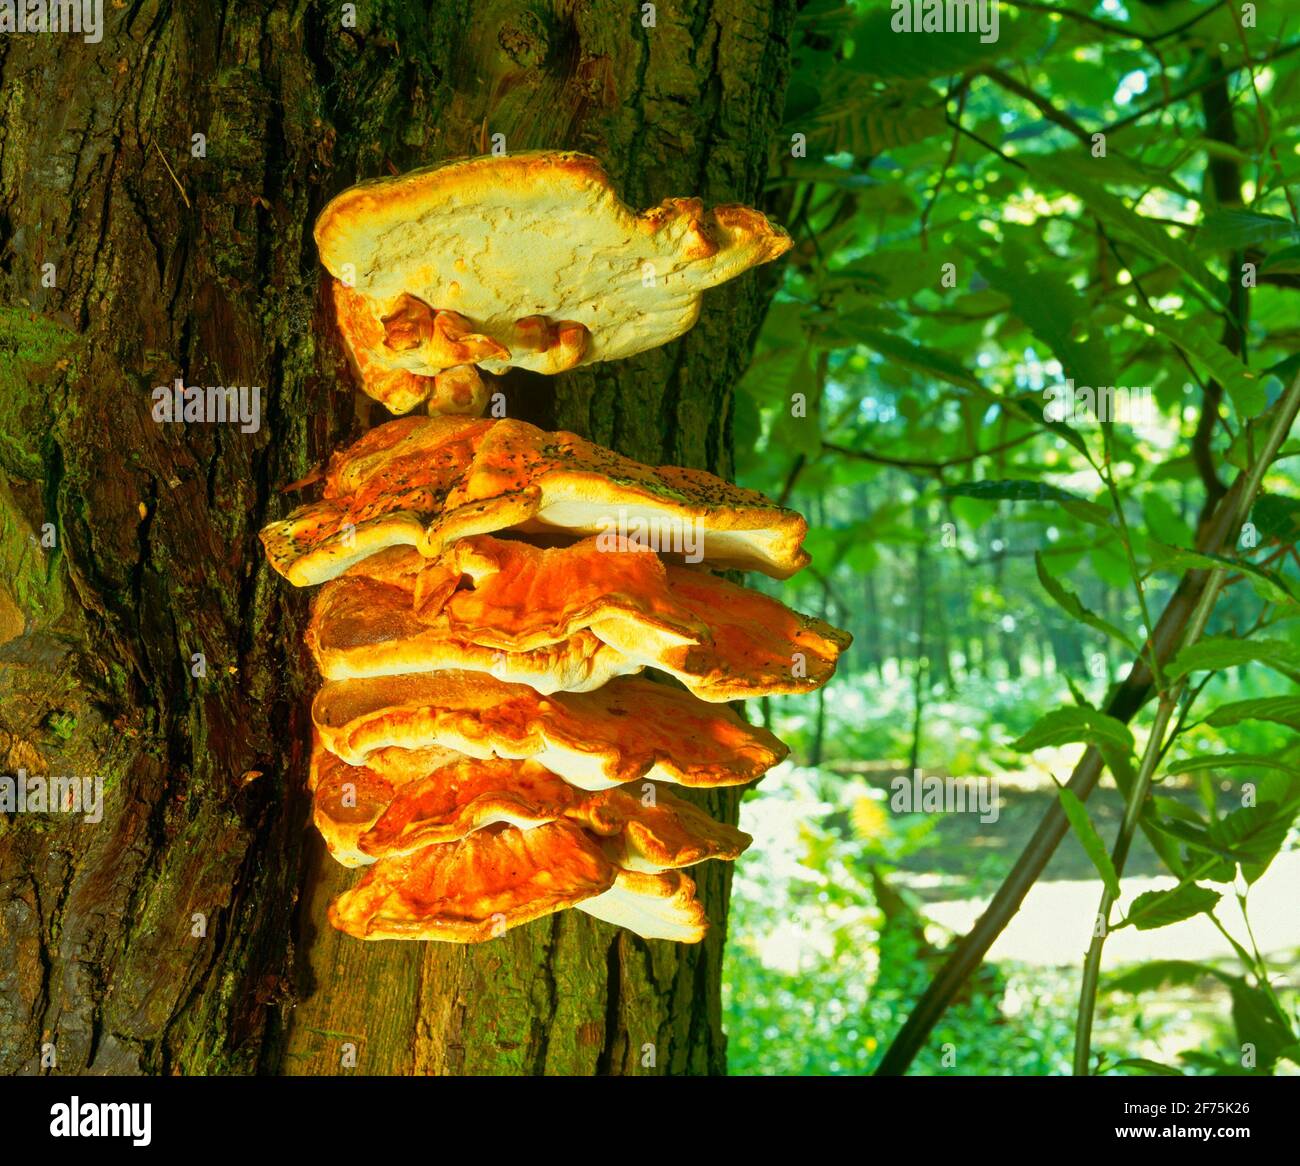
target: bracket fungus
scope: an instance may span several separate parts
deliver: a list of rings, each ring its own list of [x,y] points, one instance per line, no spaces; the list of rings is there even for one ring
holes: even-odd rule
[[[588,631],[578,630],[551,643],[518,650],[504,650],[451,633],[446,617],[418,614],[409,598],[399,590],[360,576],[328,583],[317,597],[305,639],[325,680],[339,680],[444,670],[487,672],[501,679],[528,684],[542,693],[595,689],[614,677],[638,671],[639,667]]]
[[[602,849],[622,870],[655,871],[692,865],[710,858],[734,859],[749,845],[750,837],[652,782],[591,792],[577,788],[533,761],[476,759],[452,754],[431,758],[421,775],[391,781],[363,766],[350,766],[317,744],[314,755],[314,818],[335,858],[349,867],[413,853],[429,845],[453,843],[485,827],[503,825],[529,830],[556,820],[571,820],[602,840]]]
[[[651,667],[675,677],[694,695],[711,702],[807,692],[827,680],[846,641],[842,633],[821,620],[794,612],[775,599],[705,572],[664,563],[654,554],[620,545],[603,551],[598,537],[555,549],[477,535],[460,541],[434,561],[408,548],[395,548],[360,564],[324,586],[316,599],[307,639],[323,676],[330,680],[446,670],[485,671],[501,679],[527,683],[542,693],[593,690],[613,678]]]
[[[544,697],[528,685],[502,681],[487,674],[452,671],[326,683],[316,696],[311,714],[324,746],[344,761],[389,772],[392,765],[402,767],[404,757],[388,750],[450,749],[472,757],[537,760],[572,784],[587,789],[600,789],[644,778],[703,789],[752,782],[785,757],[787,748],[764,728],[748,724],[727,706],[705,704],[687,693],[640,678],[618,678],[589,693],[557,693]]]
[[[594,838],[573,823],[560,820],[525,831],[508,827],[484,828],[454,843],[426,846],[409,855],[372,864],[355,887],[343,893],[328,909],[331,924],[361,939],[434,939],[455,942],[479,942],[497,937],[507,929],[578,904],[611,888],[618,874]]]
[[[439,380],[446,370],[473,365],[496,373],[512,366],[550,375],[593,362],[620,359],[673,340],[695,325],[702,292],[782,254],[793,244],[788,234],[752,208],[725,204],[707,212],[698,198],[674,198],[638,215],[622,202],[597,159],[579,153],[551,151],[471,158],[359,184],[336,196],[319,215],[314,231],[323,264],[334,278],[334,302],[341,331],[365,391],[399,414],[429,398],[436,407],[447,394]]]
[[[623,870],[608,860],[594,837],[570,821],[558,820],[525,832],[511,827],[482,829],[455,843],[427,846],[403,857],[377,862],[329,907],[332,925],[360,939],[419,939],[469,943],[496,938],[515,926],[573,907],[647,937],[697,943],[707,933],[708,919],[691,879],[679,870],[645,873]]]
[[[273,567],[297,586],[324,583],[384,548],[407,545],[432,558],[467,536],[507,531],[570,537],[597,535],[616,538],[621,526],[654,533],[661,551],[693,552],[710,565],[788,578],[810,561],[801,544],[808,528],[803,517],[756,492],[729,483],[705,471],[670,466],[650,467],[565,431],[549,433],[522,421],[439,416],[402,418],[370,430],[353,447],[332,457],[321,501],[295,509],[286,519],[269,524],[260,535]]]
[[[319,501],[300,506],[260,534],[271,566],[296,586],[324,584],[312,602],[306,640],[325,682],[313,699],[312,816],[334,858],[363,873],[329,908],[332,925],[357,938],[481,942],[570,907],[648,937],[698,943],[709,927],[685,866],[737,859],[751,838],[666,786],[703,790],[749,784],[785,758],[788,749],[766,729],[746,723],[725,701],[811,691],[829,681],[848,634],[712,571],[753,570],[784,580],[807,564],[805,519],[765,497],[698,469],[644,465],[569,432],[548,432],[512,418],[483,419],[490,375],[514,367],[547,374],[630,355],[672,340],[694,325],[704,290],[785,252],[790,237],[755,210],[676,198],[638,215],[620,201],[598,162],[578,153],[543,153],[466,160],[348,189],[326,206],[315,226],[341,333],[362,388],[397,414],[428,408],[375,427],[329,460]]]

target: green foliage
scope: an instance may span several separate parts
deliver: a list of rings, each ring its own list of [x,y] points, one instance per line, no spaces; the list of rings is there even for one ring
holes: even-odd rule
[[[1120,894],[1119,878],[1109,852],[1093,824],[1083,802],[1070,789],[1058,786],[1058,796],[1064,811],[1077,838],[1113,897],[1118,898]]]
[[[1003,4],[1001,37],[892,33],[888,5],[812,0],[797,31],[785,130],[807,146],[774,154],[770,188],[796,241],[736,405],[738,477],[809,515],[815,569],[770,589],[794,606],[850,628],[856,639],[831,687],[818,697],[767,701],[762,715],[791,743],[816,800],[791,882],[738,881],[728,994],[734,1070],[865,1072],[943,958],[908,881],[943,829],[897,818],[868,839],[877,769],[1039,779],[1066,810],[1083,876],[1124,892],[1130,877],[1112,836],[1140,772],[1151,779],[1135,850],[1165,881],[1128,904],[1129,934],[1211,920],[1240,963],[1151,961],[1103,981],[1098,1033],[1104,1071],[1143,1073],[1283,1072],[1296,1064],[1295,1002],[1275,988],[1274,951],[1227,916],[1293,846],[1300,801],[1300,650],[1295,621],[1300,617],[1300,436],[1285,440],[1244,523],[1219,546],[1203,543],[1215,504],[1238,474],[1254,466],[1300,364],[1295,348],[1300,246],[1293,195],[1300,167],[1291,139],[1300,106],[1300,45],[1280,6],[1257,6],[1258,29],[1239,29],[1231,5],[1173,19],[1161,7],[1058,5],[1053,13]],[[1032,1037],[1006,1006],[1014,978],[1045,973],[987,964],[926,1045],[918,1071],[952,1071],[934,1058],[945,1031],[960,1049],[981,1048],[957,1072],[1065,1071],[1072,1041],[1068,1004]],[[1226,582],[1196,643],[1182,639],[1155,679],[1176,714],[1153,745],[1154,705],[1115,698],[1180,584],[1220,572]],[[1163,1048],[1142,1002],[1185,992],[1211,1002],[1195,1048]],[[964,876],[997,883],[1016,857],[995,823],[973,840]],[[1111,772],[1085,805],[1049,783],[1093,744]],[[825,937],[790,937],[803,962],[781,967],[757,938],[790,922],[827,916]],[[1063,416],[1044,407],[1069,386],[1097,391]],[[1232,133],[1207,121],[1203,95],[1232,109]],[[1243,1065],[1240,1044],[1257,1046],[1257,1064]],[[1103,399],[1121,412],[1097,417]]]
[[[1028,752],[1045,747],[1080,742],[1101,746],[1106,745],[1118,746],[1126,752],[1132,752],[1133,740],[1131,732],[1123,722],[1094,709],[1083,707],[1066,707],[1046,713],[1030,731],[1020,737],[1011,747],[1020,752]]]
[[[1076,594],[1053,577],[1047,569],[1041,552],[1035,552],[1035,560],[1039,581],[1047,592],[1062,608],[1071,619],[1102,632],[1123,644],[1134,652],[1138,651],[1132,639],[1122,630],[1084,606]]]
[[[1166,926],[1212,910],[1221,898],[1220,893],[1193,883],[1167,891],[1151,891],[1139,895],[1125,918],[1123,925],[1131,925],[1140,930],[1150,930]]]

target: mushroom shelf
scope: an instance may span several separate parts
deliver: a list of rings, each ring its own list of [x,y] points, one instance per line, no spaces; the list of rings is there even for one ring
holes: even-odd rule
[[[335,859],[362,874],[329,908],[331,924],[356,938],[479,942],[570,907],[649,937],[697,943],[709,924],[686,867],[737,858],[752,840],[671,790],[747,785],[785,757],[786,747],[766,730],[744,722],[725,701],[814,690],[829,680],[849,635],[712,572],[732,568],[787,578],[806,564],[804,519],[763,496],[696,469],[646,466],[567,432],[549,433],[517,420],[479,418],[488,398],[482,375],[517,366],[549,374],[671,341],[695,323],[702,290],[787,250],[790,238],[756,211],[676,198],[638,216],[620,202],[597,162],[579,154],[546,153],[468,160],[346,190],[319,217],[315,235],[330,274],[340,330],[364,389],[397,413],[429,409],[376,427],[330,459],[320,499],[265,527],[261,537],[271,565],[296,586],[317,585],[306,639],[324,682],[313,703],[312,791],[315,822]],[[691,531],[690,548],[657,538],[654,547],[625,530],[630,515],[637,530]]]

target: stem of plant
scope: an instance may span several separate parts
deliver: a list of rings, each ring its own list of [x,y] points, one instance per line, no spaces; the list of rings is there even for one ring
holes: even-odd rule
[[[1118,880],[1121,876],[1163,748],[1164,736],[1187,681],[1186,675],[1171,688],[1161,692],[1157,711],[1138,774],[1126,803],[1124,816],[1112,852],[1112,862]],[[1075,1033],[1074,1074],[1088,1075],[1091,1056],[1091,1035],[1102,955],[1114,900],[1109,888],[1103,889],[1098,912],[1098,922],[1085,961]],[[1292,382],[1279,403],[1279,411],[1258,459],[1253,463],[1238,505],[1238,530],[1245,521],[1262,484],[1263,478],[1300,412],[1300,374]],[[1212,569],[1191,617],[1181,646],[1184,650],[1200,639],[1228,576],[1226,567]]]
[[[1130,791],[1121,825],[1112,853],[1112,859],[1117,879],[1121,877],[1131,844],[1161,751],[1161,742],[1176,705],[1176,699],[1170,694],[1161,697],[1139,771]],[[1110,924],[1110,913],[1116,899],[1110,888],[1105,887],[1101,897],[1094,934],[1085,960],[1075,1032],[1074,1071],[1075,1075],[1089,1075],[1091,1033],[1103,946]]]

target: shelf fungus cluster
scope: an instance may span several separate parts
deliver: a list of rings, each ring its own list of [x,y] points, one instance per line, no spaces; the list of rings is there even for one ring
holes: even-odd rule
[[[714,572],[731,568],[787,578],[806,564],[804,519],[760,495],[698,470],[643,465],[578,437],[505,418],[484,419],[484,376],[514,366],[548,374],[664,344],[694,324],[702,290],[783,252],[790,240],[756,211],[679,199],[637,216],[619,201],[596,162],[577,154],[475,159],[355,187],[336,198],[317,221],[316,236],[331,275],[339,325],[364,390],[401,415],[331,457],[320,497],[261,533],[271,565],[296,586],[316,586],[306,640],[324,682],[314,700],[311,775],[315,822],[334,857],[361,877],[329,907],[332,924],[355,937],[479,942],[569,907],[651,937],[696,943],[709,924],[688,869],[704,861],[737,859],[751,839],[672,789],[703,791],[753,782],[787,754],[781,742],[728,707],[730,700],[812,691],[829,680],[848,635]],[[645,530],[691,533],[689,538],[637,538]]]

